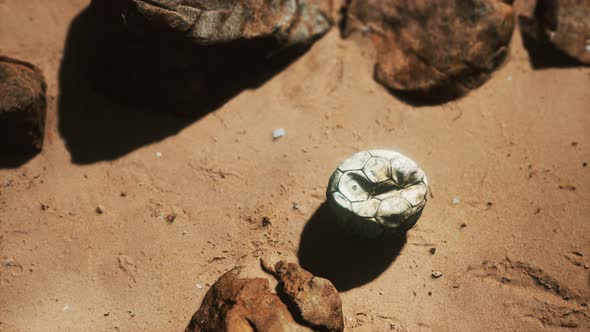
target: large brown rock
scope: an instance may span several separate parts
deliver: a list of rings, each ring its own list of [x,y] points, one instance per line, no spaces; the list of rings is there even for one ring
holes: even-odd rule
[[[280,280],[279,291],[295,310],[298,318],[305,322],[309,326],[321,331],[344,331],[344,326],[343,314],[341,309],[342,305],[341,299],[336,289],[330,281],[326,279],[314,276],[309,272],[303,269],[297,264],[280,261],[276,263],[273,274]]]
[[[221,276],[215,284],[208,291],[199,310],[194,314],[189,325],[185,331],[190,332],[209,332],[275,331],[279,332],[284,331],[311,331],[306,328],[298,325],[293,319],[285,304],[283,304],[278,296],[270,291],[268,280],[263,278],[247,279],[240,278],[238,270],[232,270]]]
[[[41,150],[43,143],[46,112],[46,83],[40,70],[35,66],[29,63],[4,56],[0,56],[0,155],[5,157],[7,152],[21,154]]]
[[[332,9],[331,0],[220,0],[207,1],[203,0],[127,0],[128,5],[124,10],[124,15],[128,18],[127,22],[131,25],[143,29],[148,28],[152,31],[166,31],[171,32],[197,45],[209,45],[232,42],[243,40],[251,40],[269,37],[277,41],[277,47],[309,44],[329,30],[332,24],[330,17]]]
[[[499,0],[352,0],[348,10],[345,32],[346,36],[358,31],[370,35],[376,47],[377,54],[375,76],[378,81],[395,92],[406,93],[410,96],[431,98],[436,100],[457,97],[483,84],[505,57],[514,27],[514,13],[511,5]]]
[[[522,0],[522,10],[519,14],[519,22],[522,35],[534,63],[539,60],[545,64],[551,65],[553,61],[561,62],[569,57],[574,62],[590,65],[590,0]]]
[[[315,277],[295,264],[289,264],[281,261],[273,268],[265,265],[266,270],[276,276],[280,282],[276,293],[271,292],[269,285],[269,280],[262,278],[241,278],[239,268],[230,271],[220,277],[207,293],[199,309],[193,316],[185,332],[299,332],[322,331],[343,331],[343,319],[340,298],[336,290],[328,280]]]

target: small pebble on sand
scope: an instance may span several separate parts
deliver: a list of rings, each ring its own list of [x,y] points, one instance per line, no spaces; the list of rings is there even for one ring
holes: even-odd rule
[[[96,213],[101,214],[103,214],[105,211],[105,209],[103,205],[98,205],[96,208]]]
[[[280,138],[286,135],[286,133],[285,129],[281,128],[277,128],[279,129],[274,130],[272,134],[273,141]]]
[[[172,213],[170,214],[168,214],[165,218],[168,223],[173,223],[176,219],[176,214]]]
[[[432,277],[434,278],[438,278],[442,276],[443,275],[442,272],[438,271],[432,271]]]

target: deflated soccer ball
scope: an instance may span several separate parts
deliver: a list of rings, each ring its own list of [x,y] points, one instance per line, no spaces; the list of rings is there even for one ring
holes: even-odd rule
[[[331,176],[329,182],[327,190],[327,198],[330,206],[343,226],[362,237],[373,238],[380,236],[386,231],[405,232],[414,226],[419,218],[426,204],[428,187],[427,179],[422,169],[418,167],[414,161],[397,152],[386,150],[370,150],[357,153],[341,163]]]

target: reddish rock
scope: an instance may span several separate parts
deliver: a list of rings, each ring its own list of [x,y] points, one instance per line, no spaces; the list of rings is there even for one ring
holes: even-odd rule
[[[29,63],[4,56],[0,56],[0,155],[5,155],[6,152],[15,153],[27,153],[32,150],[41,150],[43,143],[46,112],[46,83],[40,70],[35,66]]]
[[[313,328],[322,331],[344,331],[344,324],[341,299],[337,290],[329,280],[314,276],[309,272],[303,269],[297,264],[280,261],[275,264],[274,273],[280,281],[279,291],[296,310],[297,317]]]
[[[238,270],[233,269],[225,274],[210,288],[205,297],[200,308],[193,316],[185,332],[275,332],[302,332],[311,330],[296,323],[290,313],[287,307],[278,296],[270,291],[268,280],[260,278],[250,279],[240,279]]]
[[[522,10],[519,14],[520,27],[524,42],[529,51],[534,64],[538,59],[549,65],[551,61],[572,60],[590,66],[590,0],[522,0]]]
[[[484,83],[505,57],[514,27],[514,12],[511,6],[502,0],[352,0],[348,10],[345,37],[357,31],[369,35],[375,45],[377,53],[375,76],[378,81],[395,92],[438,100],[444,100],[462,95]]]
[[[315,277],[295,264],[287,263],[281,261],[273,268],[263,263],[266,270],[276,276],[279,281],[277,289],[278,294],[271,292],[268,279],[259,278],[249,279],[240,277],[240,269],[234,269],[221,276],[215,284],[209,289],[199,309],[193,316],[185,332],[299,332],[322,331],[343,331],[344,327],[340,296],[334,287],[328,280]]]

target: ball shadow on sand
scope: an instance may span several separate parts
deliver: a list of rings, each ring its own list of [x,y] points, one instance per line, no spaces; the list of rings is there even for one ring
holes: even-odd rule
[[[235,42],[230,45],[200,47],[188,44],[177,36],[168,36],[160,31],[130,31],[123,22],[132,18],[123,18],[119,12],[122,1],[95,0],[73,20],[69,29],[59,75],[59,130],[75,164],[85,164],[118,158],[142,146],[158,141],[175,134],[208,113],[216,109],[245,89],[256,88],[265,82],[302,54],[305,49],[282,52],[278,56],[268,57],[268,52],[274,48],[276,41],[265,39],[250,41],[245,46]]]
[[[339,226],[327,203],[323,203],[304,227],[300,240],[298,255],[299,262],[302,267],[315,275],[330,280],[339,291],[346,291],[367,284],[382,274],[395,260],[400,254],[406,242],[406,234],[387,234],[383,238],[372,240],[366,240],[357,238],[348,233]]]

